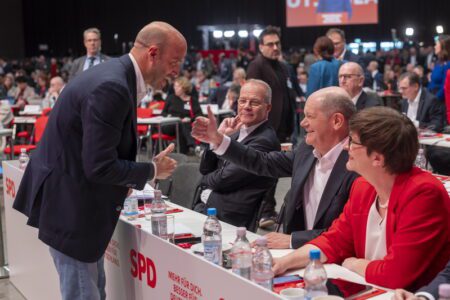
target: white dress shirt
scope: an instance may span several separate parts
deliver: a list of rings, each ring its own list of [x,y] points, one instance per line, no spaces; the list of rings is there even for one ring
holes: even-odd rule
[[[408,103],[407,117],[413,122],[416,128],[420,127],[419,126],[419,122],[417,119],[418,108],[421,95],[422,91],[420,88],[419,91],[416,97],[416,98],[411,101],[410,99],[407,99]]]
[[[362,89],[356,96],[351,99],[354,104],[356,105],[357,101],[361,95],[363,91]]]
[[[375,200],[370,208],[367,223],[366,230],[365,253],[365,259],[372,261],[373,260],[379,260],[386,256],[387,249],[386,248],[386,228],[387,210],[385,217],[381,218],[376,206],[377,206],[377,201]]]
[[[375,79],[375,77],[378,72],[378,70],[376,70],[371,73],[371,74],[373,81],[372,87],[373,91],[377,91],[378,87],[377,83]]]
[[[131,53],[129,53],[129,56],[132,62],[134,69],[136,77],[136,85],[137,104],[139,107],[140,100],[144,98],[147,93],[146,85],[143,76],[137,63],[135,59]],[[150,180],[154,180],[156,177],[157,172],[157,168],[156,163],[152,162],[154,169],[154,177]]]
[[[313,229],[314,224],[317,212],[322,195],[336,161],[343,150],[344,144],[349,141],[345,139],[336,145],[323,156],[315,149],[313,150],[313,154],[317,159],[314,167],[310,173],[304,187],[303,196],[304,194],[304,210],[307,230]]]

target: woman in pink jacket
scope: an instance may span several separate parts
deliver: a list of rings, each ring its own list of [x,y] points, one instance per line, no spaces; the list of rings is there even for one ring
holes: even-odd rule
[[[275,260],[273,268],[276,274],[284,273],[288,269],[304,267],[308,262],[308,254],[310,249],[320,249],[322,253],[321,261],[328,263],[337,263],[363,276],[368,283],[391,288],[403,288],[414,290],[428,283],[444,268],[450,257],[450,199],[443,185],[431,174],[413,166],[418,149],[417,131],[411,121],[405,116],[389,108],[383,107],[373,107],[358,112],[350,121],[350,133],[348,146],[349,156],[347,168],[363,176],[354,182],[349,199],[342,214],[325,233],[291,254]]]

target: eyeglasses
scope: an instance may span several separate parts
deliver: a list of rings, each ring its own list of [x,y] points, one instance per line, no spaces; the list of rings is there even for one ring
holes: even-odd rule
[[[347,80],[352,78],[352,76],[360,77],[363,75],[357,74],[342,74],[338,75],[339,80],[345,79]]]
[[[351,147],[352,144],[360,146],[364,146],[363,144],[359,142],[355,142],[351,136],[349,134],[348,141],[348,148],[352,148]]]
[[[243,107],[247,105],[247,102],[252,108],[256,108],[259,107],[265,103],[258,101],[254,100],[250,100],[240,99],[238,101],[238,105]]]
[[[272,48],[275,46],[277,46],[279,48],[281,45],[280,41],[275,41],[277,42],[270,42],[262,45]]]

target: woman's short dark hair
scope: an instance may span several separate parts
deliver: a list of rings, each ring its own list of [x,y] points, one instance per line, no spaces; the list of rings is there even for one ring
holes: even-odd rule
[[[313,48],[314,54],[323,58],[323,59],[330,60],[332,59],[334,52],[334,45],[331,39],[325,36],[320,36],[322,37],[317,38],[314,44]]]
[[[368,156],[374,151],[383,154],[387,171],[393,174],[397,174],[409,171],[413,166],[419,147],[417,130],[414,125],[408,117],[391,108],[385,107],[371,107],[360,111],[351,118],[349,124],[350,132],[359,136],[360,141],[367,149]]]

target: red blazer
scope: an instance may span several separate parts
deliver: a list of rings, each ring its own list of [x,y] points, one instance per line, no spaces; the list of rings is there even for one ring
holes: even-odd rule
[[[398,175],[395,181],[389,202],[386,225],[386,238],[387,254],[383,259],[371,261],[367,267],[365,277],[367,282],[389,288],[405,288],[413,291],[428,283],[444,268],[450,257],[450,199],[443,185],[432,175],[415,167],[411,171]],[[368,214],[376,195],[375,189],[363,178],[358,178],[353,184],[349,200],[340,216],[325,233],[310,242],[320,248],[328,258],[328,263],[340,263],[348,257],[365,258],[366,231]]]

